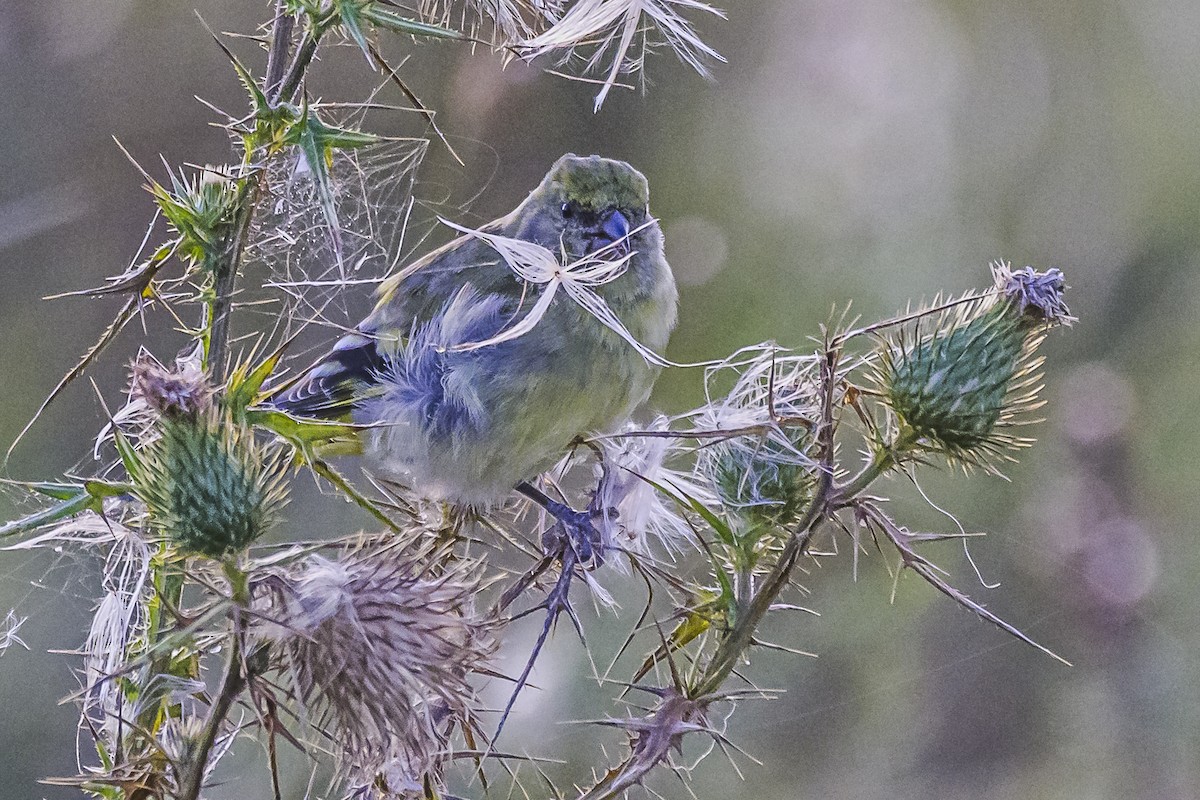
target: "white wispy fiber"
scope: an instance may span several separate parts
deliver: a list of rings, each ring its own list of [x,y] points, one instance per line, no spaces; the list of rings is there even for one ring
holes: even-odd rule
[[[609,62],[600,92],[596,95],[594,109],[598,111],[622,72],[631,73],[639,71],[643,65],[645,50],[658,42],[649,37],[652,30],[686,63],[702,76],[709,76],[706,60],[725,61],[723,57],[701,39],[683,12],[695,11],[725,18],[724,12],[699,0],[577,0],[557,23],[545,31],[517,44],[530,59],[551,52],[565,52],[562,57],[565,61],[581,46],[595,45],[595,49],[585,63],[585,72],[597,72],[605,61]],[[641,52],[636,55],[630,53],[639,32],[642,36]]]
[[[726,504],[743,509],[780,504],[784,498],[760,494],[763,488],[779,482],[792,483],[785,475],[816,466],[807,451],[813,439],[808,434],[819,418],[819,381],[820,359],[811,354],[796,354],[769,342],[740,349],[721,364],[706,370],[706,404],[684,416],[690,418],[695,432],[709,443],[699,449],[694,472],[696,481],[712,486]],[[732,379],[733,385],[724,394],[721,389]]]
[[[651,555],[651,539],[657,540],[668,554],[678,554],[693,536],[692,528],[681,513],[680,503],[656,487],[661,487],[685,503],[690,499],[707,506],[715,505],[716,497],[707,487],[695,481],[689,472],[672,468],[670,464],[690,457],[690,450],[679,438],[660,436],[639,436],[638,432],[659,433],[669,431],[671,419],[662,415],[643,429],[629,422],[623,432],[603,442],[604,464],[598,468],[597,504],[601,510],[600,523],[605,540],[622,550],[641,555]]]
[[[274,621],[263,633],[282,644],[300,697],[312,714],[331,723],[329,732],[340,748],[342,772],[353,785],[364,790],[382,783],[390,793],[418,791],[426,779],[439,781],[450,725],[470,718],[469,703],[474,695],[467,679],[488,658],[494,645],[488,627],[474,611],[472,601],[479,587],[470,562],[451,563],[436,574],[405,555],[399,547],[347,555],[340,561],[312,555],[298,569],[279,575],[264,613]]]
[[[0,657],[15,643],[28,650],[28,646],[18,635],[20,628],[28,619],[24,617],[20,618],[16,617],[15,611],[10,609],[7,613],[4,620],[0,625]]]
[[[812,464],[811,460],[781,429],[785,427],[803,427],[819,419],[819,378],[820,358],[811,354],[797,354],[769,342],[743,348],[721,363],[707,369],[705,380],[707,403],[688,414],[697,430],[705,432],[731,431],[728,446],[758,452],[764,437],[776,442],[783,451],[776,456],[784,458],[789,452],[797,464]],[[720,385],[733,376],[733,387],[727,393],[721,394]]]
[[[472,14],[478,19],[489,18],[504,41],[511,44],[531,35],[534,30],[541,27],[540,23],[551,22],[561,15],[561,3],[556,0],[468,0],[460,4],[454,0],[421,0],[419,7],[422,18],[436,24],[470,30],[474,28],[469,19]]]
[[[601,323],[619,335],[649,363],[660,366],[682,366],[661,356],[638,341],[595,290],[623,275],[636,251],[631,251],[615,259],[609,259],[623,242],[654,222],[650,220],[632,231],[627,236],[575,261],[563,265],[552,251],[534,242],[506,237],[469,228],[441,219],[442,223],[462,233],[480,239],[493,248],[519,277],[529,283],[543,287],[541,294],[529,312],[518,322],[495,336],[483,341],[459,344],[448,349],[455,351],[470,351],[515,339],[533,330],[545,315],[560,288],[577,304]]]
[[[114,679],[128,659],[130,643],[140,636],[145,626],[145,611],[151,566],[152,545],[137,527],[126,526],[119,521],[121,502],[114,500],[107,505],[105,516],[87,511],[30,539],[8,546],[3,550],[61,549],[65,544],[86,549],[107,548],[102,576],[103,596],[96,608],[83,649],[85,692],[82,714],[97,721],[113,743],[121,718],[129,718],[123,707],[125,697],[119,682]]]

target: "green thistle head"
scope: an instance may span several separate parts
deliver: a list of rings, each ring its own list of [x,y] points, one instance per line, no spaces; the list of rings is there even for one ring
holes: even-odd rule
[[[1049,325],[1072,322],[1062,298],[1064,287],[1062,273],[1054,268],[1041,274],[1029,267],[1016,271],[1000,262],[993,265],[996,292],[980,301],[966,304],[940,317],[933,333],[915,335],[915,341],[892,343],[885,349],[883,365],[877,378],[902,425],[927,446],[972,463],[983,455],[1023,443],[999,430],[1021,412],[1036,407],[1039,360],[1032,357]]]
[[[225,239],[234,221],[241,199],[241,188],[245,183],[226,176],[219,168],[206,167],[190,177],[183,174],[171,174],[170,188],[151,180],[148,188],[170,226],[178,234],[178,253],[188,264],[210,266],[221,256],[226,244]]]
[[[784,525],[794,520],[803,509],[811,497],[814,483],[813,466],[807,457],[803,456],[807,431],[789,431],[789,439],[799,433],[799,439],[787,445],[770,437],[754,442],[739,442],[736,446],[718,445],[710,466],[712,483],[725,506],[752,523],[773,526]]]
[[[182,551],[221,559],[245,549],[272,526],[287,498],[282,478],[286,463],[279,452],[271,452],[255,443],[251,431],[212,411],[193,415],[164,416],[160,422],[160,437],[147,447],[131,477],[153,520]]]

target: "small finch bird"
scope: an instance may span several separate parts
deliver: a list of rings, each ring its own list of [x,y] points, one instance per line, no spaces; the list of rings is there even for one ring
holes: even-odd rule
[[[647,398],[660,369],[648,357],[663,350],[676,321],[677,289],[664,255],[662,232],[648,211],[648,185],[643,175],[622,161],[568,154],[559,159],[541,182],[514,211],[435,250],[386,281],[373,313],[270,404],[299,416],[348,419],[362,426],[363,451],[373,470],[411,486],[421,496],[476,509],[498,504],[516,488],[535,499],[566,523],[566,510],[527,483],[556,463],[576,436],[613,429]],[[503,256],[504,241],[518,249],[530,243],[551,262],[544,286],[526,279]],[[547,294],[564,272],[579,279],[586,289]],[[620,326],[646,352],[618,332]],[[512,330],[526,319],[525,330]]]

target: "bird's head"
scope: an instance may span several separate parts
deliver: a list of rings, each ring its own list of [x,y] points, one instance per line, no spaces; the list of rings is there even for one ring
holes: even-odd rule
[[[661,237],[648,212],[648,185],[644,176],[625,162],[593,155],[584,157],[568,154],[558,159],[518,212],[519,237],[538,242],[556,251],[563,247],[570,258],[575,259],[612,245],[609,251],[617,258],[633,249],[643,253],[660,245]]]

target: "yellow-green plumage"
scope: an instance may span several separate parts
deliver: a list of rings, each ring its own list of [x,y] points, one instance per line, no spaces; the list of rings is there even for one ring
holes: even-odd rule
[[[454,351],[452,346],[488,340],[526,316],[543,288],[523,282],[490,245],[466,235],[407,267],[383,285],[377,309],[277,404],[292,411],[327,416],[349,410],[351,419],[364,425],[364,452],[377,471],[408,481],[420,495],[481,507],[503,499],[515,485],[553,466],[575,436],[610,429],[625,420],[648,395],[659,372],[629,344],[560,291],[539,324],[521,337],[468,351]],[[535,190],[513,212],[483,227],[483,231],[536,243],[572,261],[617,242],[634,252],[623,275],[595,289],[635,338],[656,352],[664,348],[675,322],[677,294],[657,223],[649,217],[646,178],[622,161],[567,155],[558,161]]]

